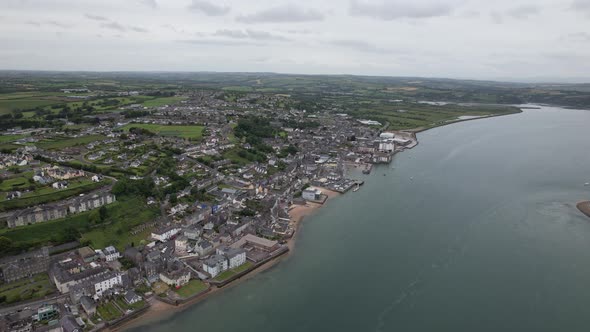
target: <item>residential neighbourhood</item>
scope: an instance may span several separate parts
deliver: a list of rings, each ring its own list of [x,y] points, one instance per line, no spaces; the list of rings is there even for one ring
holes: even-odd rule
[[[14,141],[16,149],[0,154],[2,189],[0,196],[0,218],[4,224],[6,244],[0,264],[1,287],[0,298],[5,304],[0,321],[9,330],[38,330],[49,327],[68,326],[86,330],[99,330],[135,316],[157,300],[176,305],[223,286],[287,252],[287,242],[297,230],[288,212],[296,206],[325,203],[327,190],[342,193],[358,188],[363,182],[348,178],[349,173],[371,171],[372,164],[390,162],[394,153],[417,144],[413,133],[383,131],[384,124],[360,120],[335,109],[310,113],[303,109],[284,107],[284,96],[251,94],[229,101],[210,91],[195,91],[182,95],[181,102],[150,108],[132,105],[123,109],[141,110],[141,117],[127,118],[116,112],[70,136],[49,127]],[[29,231],[40,232],[39,240],[21,248],[10,236]],[[34,300],[27,314],[17,309]],[[21,131],[10,131],[3,135],[21,135]]]

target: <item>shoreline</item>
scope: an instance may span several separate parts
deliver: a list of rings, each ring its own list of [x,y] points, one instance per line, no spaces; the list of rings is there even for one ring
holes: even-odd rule
[[[289,210],[289,214],[294,230],[293,236],[286,242],[290,252],[275,258],[253,270],[242,277],[222,287],[212,286],[209,291],[186,302],[176,306],[165,303],[156,299],[156,295],[152,296],[148,301],[150,305],[146,312],[125,322],[113,328],[105,327],[104,330],[116,332],[123,331],[133,328],[138,328],[154,322],[168,318],[193,306],[204,301],[215,294],[225,289],[229,289],[238,285],[273,267],[284,259],[288,258],[295,247],[296,241],[296,237],[303,220],[307,217],[311,215],[329,201],[341,195],[341,194],[322,187],[318,187],[322,192],[328,196],[327,200],[322,204],[308,202],[304,205],[296,205]]]
[[[582,201],[578,203],[577,202],[576,206],[580,212],[581,212],[585,215],[590,218],[590,201]]]
[[[114,332],[125,331],[131,328],[138,328],[171,317],[176,313],[181,312],[207,299],[220,291],[234,287],[273,267],[284,259],[288,259],[295,247],[298,232],[305,217],[309,216],[335,198],[343,194],[325,188],[315,186],[328,196],[325,202],[321,203],[316,203],[308,202],[304,205],[294,205],[289,208],[289,215],[294,231],[292,236],[286,241],[289,252],[266,263],[240,278],[220,288],[212,286],[210,291],[177,306],[171,305],[158,300],[153,296],[149,300],[150,306],[146,312],[125,322],[113,328],[105,327],[105,331],[112,331]],[[417,146],[419,142],[417,136],[417,134],[433,129],[460,122],[485,119],[522,113],[523,109],[519,108],[519,112],[500,114],[477,118],[465,119],[441,124],[433,127],[423,128],[416,128],[402,131],[410,133],[414,136]],[[590,212],[590,203],[589,205],[589,214]]]

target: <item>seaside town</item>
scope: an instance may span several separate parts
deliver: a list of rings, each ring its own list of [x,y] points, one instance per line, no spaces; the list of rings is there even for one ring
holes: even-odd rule
[[[61,90],[71,101],[65,106],[40,108],[32,112],[50,114],[59,126],[8,129],[3,132],[0,157],[0,331],[96,331],[117,328],[150,311],[195,302],[231,283],[264,268],[293,248],[293,238],[301,219],[336,195],[359,190],[364,182],[354,175],[371,173],[374,164],[390,163],[395,153],[417,145],[413,131],[387,131],[387,124],[351,116],[339,108],[310,110],[290,103],[288,96],[277,94],[232,94],[210,90],[198,90],[163,96],[159,104],[133,103],[119,106],[116,112],[92,112],[110,100],[161,93],[157,91],[104,92],[80,87]],[[74,107],[90,115],[73,119],[68,109]]]

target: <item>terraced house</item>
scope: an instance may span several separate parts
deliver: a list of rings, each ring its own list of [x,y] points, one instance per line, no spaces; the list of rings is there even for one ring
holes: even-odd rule
[[[43,206],[38,206],[26,209],[20,210],[16,212],[11,216],[7,220],[7,226],[10,228],[38,223],[66,217],[68,211],[65,206],[55,205],[47,205]]]
[[[79,213],[87,211],[98,208],[105,205],[110,204],[116,201],[116,196],[108,192],[103,192],[85,196],[83,196],[74,200],[69,206],[69,213]]]
[[[23,254],[22,255],[12,256],[6,258],[0,261],[0,279],[7,283],[30,277],[34,275],[46,272],[49,270],[50,261],[48,248],[46,246],[40,250]]]

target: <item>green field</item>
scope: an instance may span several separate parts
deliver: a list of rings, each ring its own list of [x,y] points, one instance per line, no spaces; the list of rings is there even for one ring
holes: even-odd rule
[[[0,211],[4,211],[14,209],[18,209],[56,201],[91,191],[107,185],[112,181],[108,179],[97,183],[87,180],[72,180],[69,188],[60,190],[47,186],[38,188],[31,192],[24,194],[21,198],[10,200],[4,200],[0,201]],[[25,178],[10,179],[16,182],[15,184],[20,184]],[[25,185],[25,187],[28,183],[28,179]],[[4,186],[4,181],[1,186]]]
[[[97,309],[98,314],[99,314],[104,321],[110,321],[114,320],[123,316],[123,313],[115,306],[114,302],[106,302],[108,303],[103,303],[98,306]]]
[[[173,289],[173,291],[183,298],[187,298],[194,295],[202,292],[208,288],[207,284],[199,280],[193,279],[191,279],[188,284],[185,285],[178,289]]]
[[[0,237],[5,237],[10,241],[13,248],[33,248],[48,244],[60,244],[72,240],[63,236],[71,229],[82,234],[82,241],[89,241],[94,248],[103,248],[111,244],[116,245],[119,250],[123,250],[130,242],[140,243],[140,235],[131,237],[129,230],[135,226],[154,219],[159,213],[159,209],[154,207],[147,207],[143,199],[135,198],[127,200],[120,200],[106,206],[107,212],[107,218],[102,225],[95,226],[99,213],[98,209],[74,215],[64,219],[55,220],[11,229],[5,228],[0,230]]]
[[[25,110],[34,108],[38,107],[42,107],[62,103],[58,100],[52,100],[30,99],[4,99],[0,101],[0,114],[6,114],[11,112],[15,110]]]
[[[253,263],[246,261],[247,262],[233,269],[227,270],[223,272],[216,276],[213,280],[220,282],[224,281],[240,273],[245,271],[253,266]]]
[[[13,177],[5,179],[0,183],[0,191],[4,191],[2,192],[17,190],[27,187],[30,185],[29,179],[32,179],[33,172],[28,172],[24,173],[20,173]]]
[[[188,98],[185,97],[176,96],[174,97],[162,97],[144,101],[143,104],[146,107],[158,107],[166,105],[172,105]]]
[[[131,235],[129,231],[134,227],[143,223],[151,221],[160,214],[158,207],[147,207],[142,198],[134,198],[126,201],[121,200],[109,206],[109,218],[112,222],[107,225],[98,227],[82,233],[82,241],[89,241],[94,248],[103,248],[114,244],[121,252],[129,245],[133,244],[138,245],[141,240],[145,240],[150,234],[150,228],[136,235]]]
[[[29,278],[23,279],[10,283],[0,285],[0,299],[6,297],[5,301],[1,302],[0,303],[10,304],[16,302],[35,299],[44,297],[56,291],[49,279],[48,274],[39,274]]]
[[[28,137],[28,135],[0,135],[0,143],[3,143],[15,141],[25,137]]]
[[[125,131],[128,131],[131,127],[142,128],[148,130],[156,134],[163,136],[173,136],[190,139],[201,139],[204,127],[196,125],[170,125],[148,124],[131,123],[121,128]]]
[[[61,149],[74,146],[83,145],[93,142],[107,139],[107,137],[102,135],[90,135],[86,136],[72,138],[68,138],[66,137],[40,141],[37,146],[44,149]]]
[[[119,308],[126,311],[127,310],[134,310],[139,309],[145,306],[145,301],[143,300],[133,304],[128,304],[122,296],[119,296],[114,300]]]

